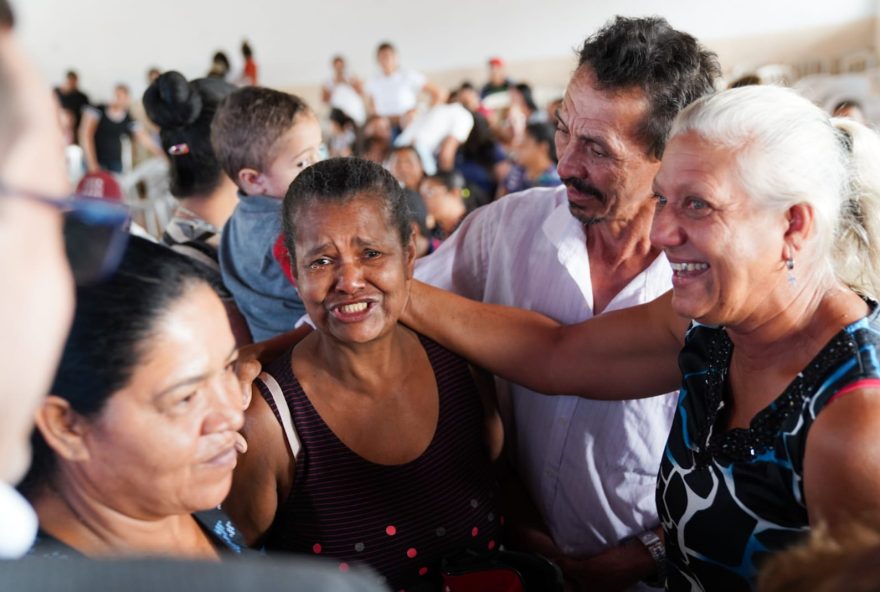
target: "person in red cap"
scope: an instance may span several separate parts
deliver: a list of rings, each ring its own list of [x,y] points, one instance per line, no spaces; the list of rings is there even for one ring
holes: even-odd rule
[[[496,56],[491,58],[488,62],[489,70],[489,81],[483,87],[481,91],[481,99],[495,93],[507,91],[511,87],[513,83],[506,75],[505,64],[502,58]]]
[[[122,189],[112,174],[102,170],[85,174],[78,184],[76,190],[77,195],[103,199],[114,201],[122,201],[123,197]]]

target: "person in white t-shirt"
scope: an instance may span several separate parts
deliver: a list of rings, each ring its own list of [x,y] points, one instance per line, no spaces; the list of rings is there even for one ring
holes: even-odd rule
[[[366,112],[362,96],[363,90],[363,84],[359,79],[347,72],[345,59],[340,55],[335,55],[332,60],[333,73],[322,87],[322,100],[332,108],[338,109],[350,118],[359,126],[364,125],[366,118]]]
[[[443,102],[445,95],[442,89],[432,83],[421,73],[400,67],[395,47],[387,42],[382,42],[377,49],[377,58],[381,71],[369,79],[364,87],[369,113],[388,117],[396,127],[400,128],[401,118],[416,107],[420,93],[424,92],[428,94],[432,105]]]
[[[434,175],[438,170],[449,171],[454,168],[455,155],[460,145],[466,141],[474,125],[474,116],[459,103],[448,103],[434,106],[426,112],[418,115],[408,124],[394,142],[395,146],[406,146],[411,145],[419,152],[426,175]]]

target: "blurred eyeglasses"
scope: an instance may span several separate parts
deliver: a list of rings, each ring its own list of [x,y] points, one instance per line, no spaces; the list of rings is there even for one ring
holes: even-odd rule
[[[106,279],[116,270],[122,258],[129,237],[130,213],[125,206],[96,198],[73,195],[61,199],[8,186],[0,180],[0,196],[21,198],[46,205],[59,211],[63,217],[63,236],[67,256],[76,285],[86,285]]]

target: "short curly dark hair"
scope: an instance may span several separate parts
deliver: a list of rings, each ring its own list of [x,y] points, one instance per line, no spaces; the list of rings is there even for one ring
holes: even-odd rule
[[[715,82],[721,72],[717,56],[701,46],[693,36],[676,30],[662,17],[630,18],[618,16],[585,41],[579,52],[579,68],[586,66],[593,72],[600,88],[610,90],[638,88],[644,92],[650,103],[650,107],[637,132],[648,153],[658,159],[662,157],[671,124],[678,112],[698,98],[715,91]]]
[[[389,221],[398,234],[403,247],[410,242],[412,232],[410,211],[405,193],[396,179],[381,165],[364,159],[349,157],[338,157],[319,162],[307,168],[297,176],[290,186],[283,202],[283,225],[284,241],[295,266],[295,245],[297,233],[297,219],[305,208],[318,203],[343,204],[359,196],[373,196],[382,203],[387,212]]]

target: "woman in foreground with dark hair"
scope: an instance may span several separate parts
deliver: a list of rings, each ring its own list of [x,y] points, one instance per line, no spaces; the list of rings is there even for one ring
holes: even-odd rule
[[[208,272],[201,266],[161,246],[132,237],[118,272],[106,282],[77,289],[75,318],[51,392],[37,412],[33,464],[20,488],[37,511],[41,529],[32,555],[106,557],[159,555],[217,560],[221,551],[241,552],[244,545],[232,523],[216,508],[229,490],[238,452],[246,447],[237,432],[243,422],[241,389],[234,373],[236,346]]]

